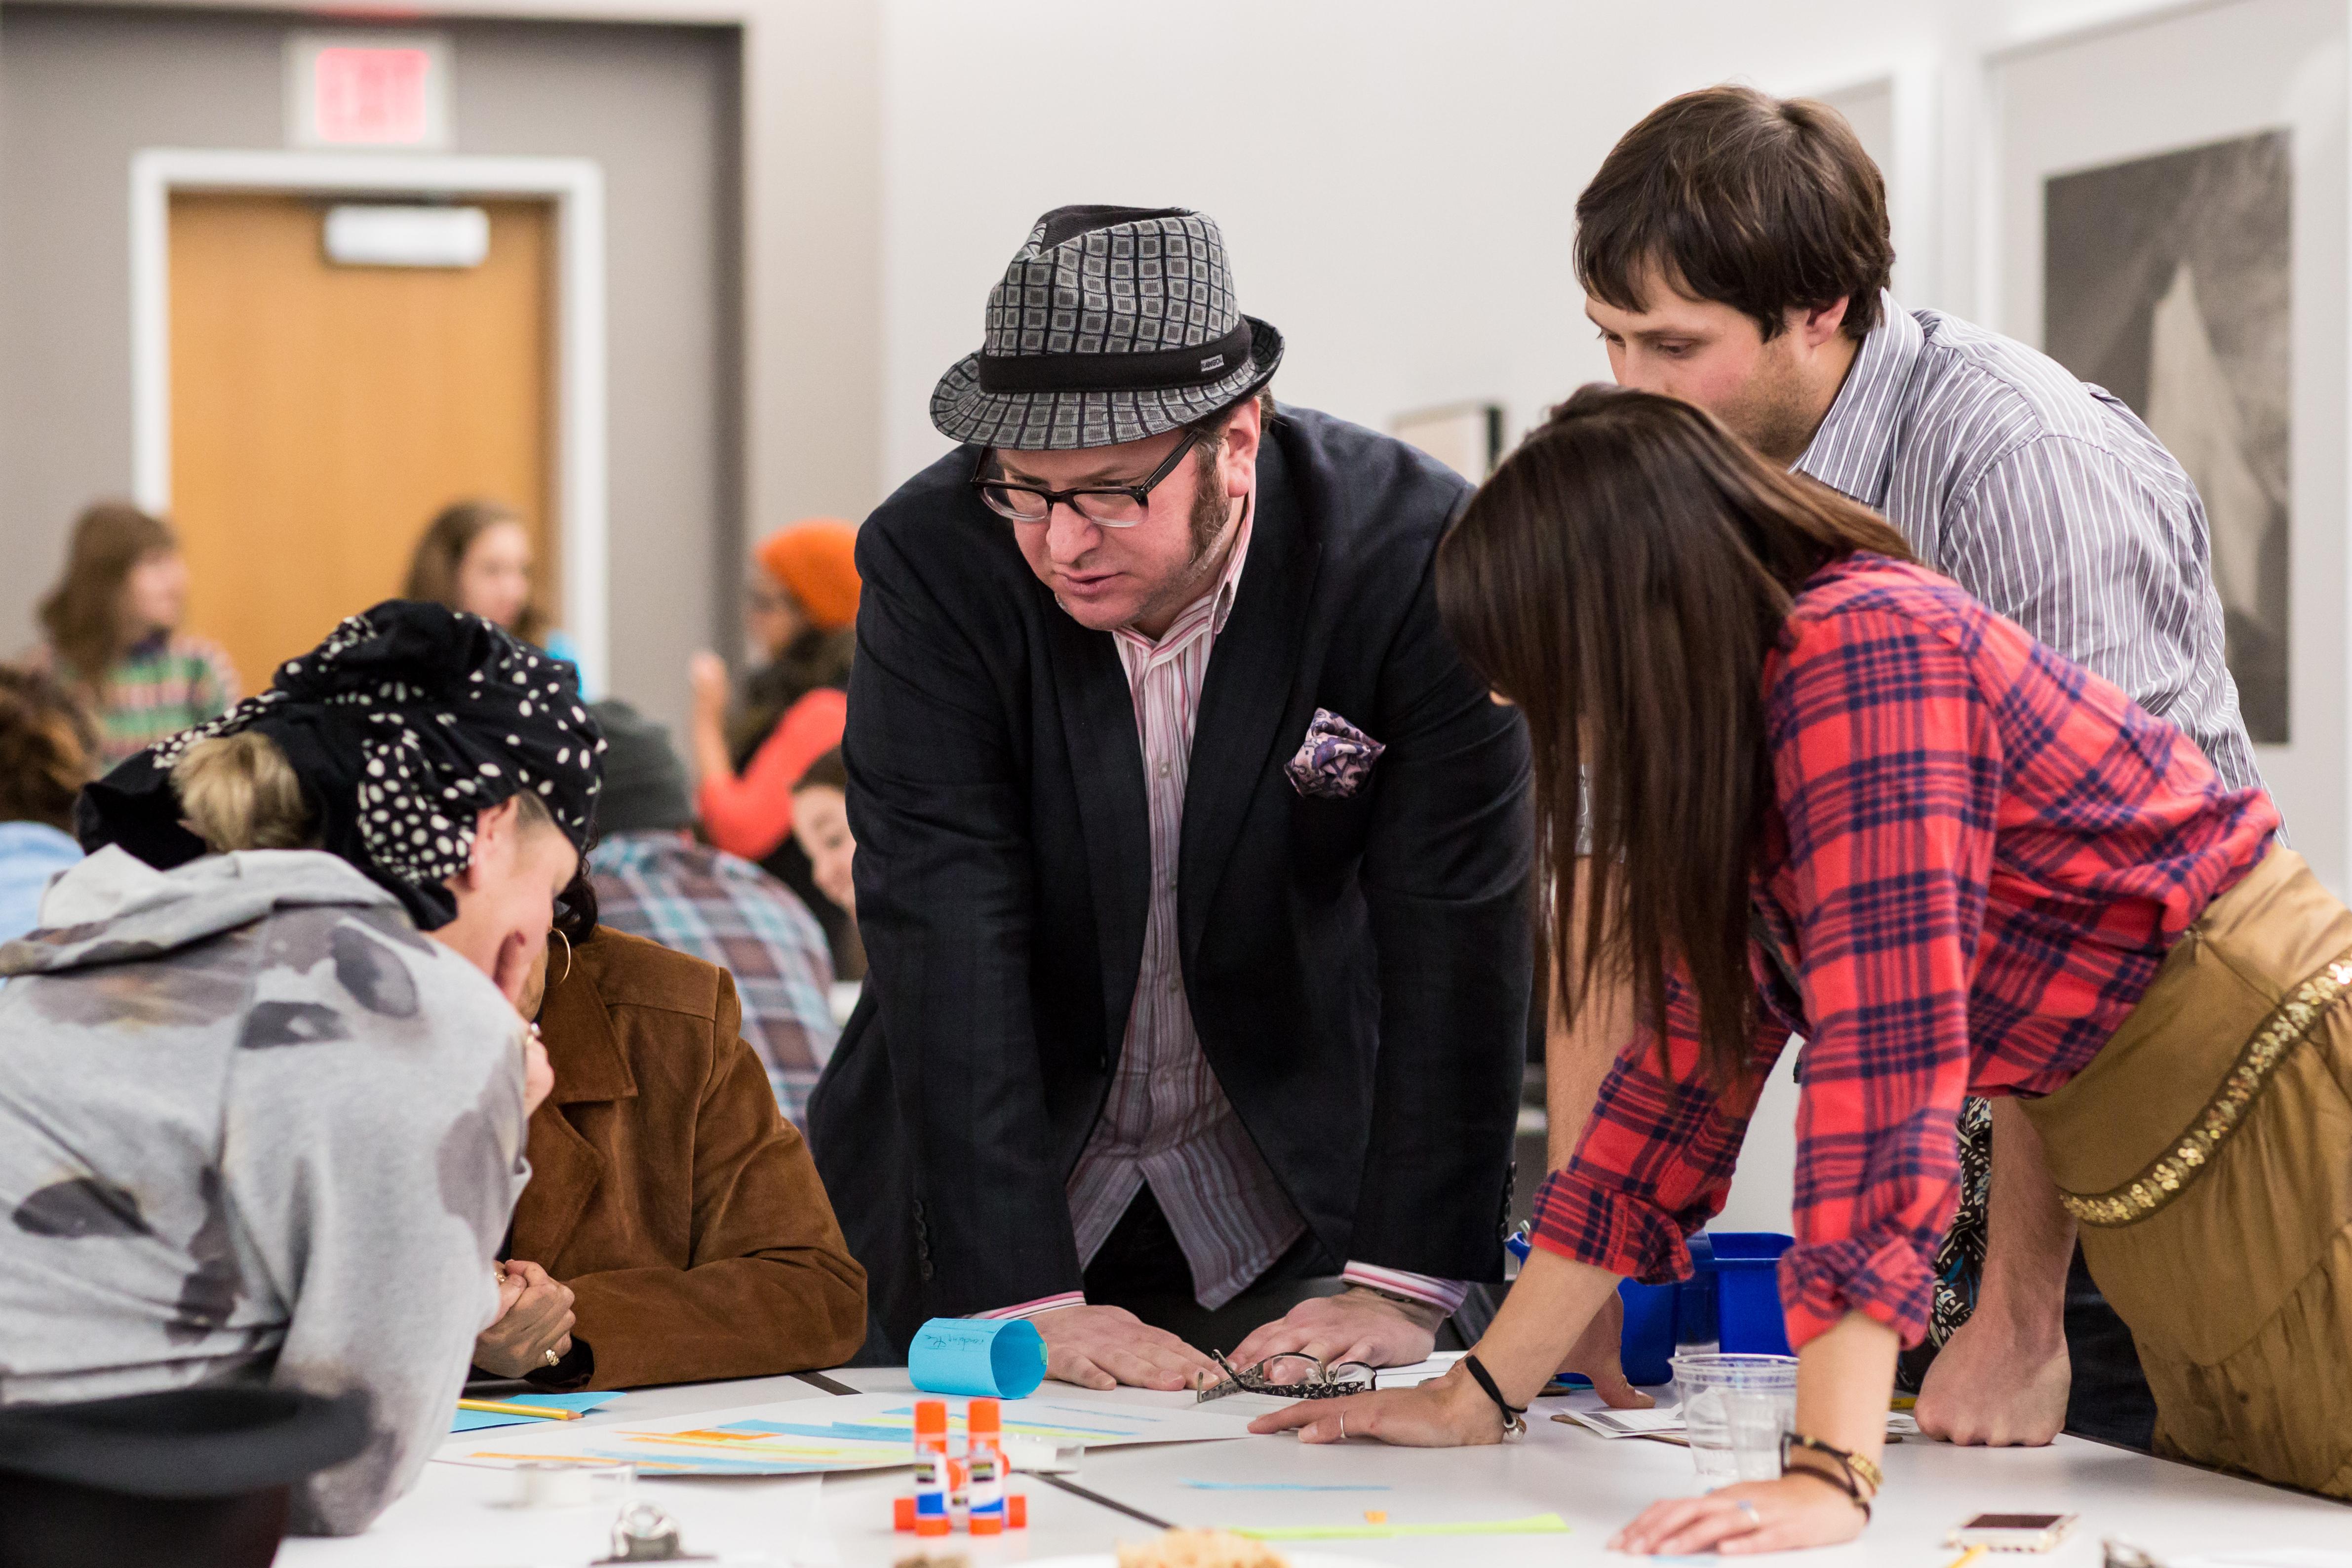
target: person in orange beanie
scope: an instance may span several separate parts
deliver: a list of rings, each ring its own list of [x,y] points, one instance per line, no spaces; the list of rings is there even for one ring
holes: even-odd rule
[[[792,835],[792,788],[809,762],[839,742],[860,593],[853,524],[833,519],[808,519],[778,531],[759,543],[745,590],[748,642],[763,665],[747,679],[740,701],[735,699],[725,663],[713,651],[696,654],[689,669],[694,699],[691,734],[704,834],[718,847],[763,864],[809,901],[842,959],[849,916],[824,899]]]

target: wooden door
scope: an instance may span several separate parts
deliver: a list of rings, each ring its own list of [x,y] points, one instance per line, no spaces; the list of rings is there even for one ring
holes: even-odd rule
[[[190,194],[171,202],[170,320],[173,515],[191,564],[190,629],[226,647],[248,691],[265,687],[277,664],[316,644],[338,619],[399,593],[415,544],[434,514],[451,500],[488,496],[518,508],[536,541],[538,603],[555,618],[558,575],[550,516],[554,216],[547,202],[491,202],[488,258],[473,268],[355,268],[328,262],[321,239],[327,203],[302,196]]]

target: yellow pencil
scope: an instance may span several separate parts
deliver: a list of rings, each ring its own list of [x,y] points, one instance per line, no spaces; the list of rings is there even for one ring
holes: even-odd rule
[[[488,1400],[459,1398],[457,1407],[461,1410],[515,1415],[540,1419],[570,1420],[580,1418],[582,1413],[565,1408]]]
[[[1958,1557],[1947,1566],[1947,1568],[1968,1568],[1986,1554],[1989,1549],[1983,1544],[1977,1544],[1969,1547]]]

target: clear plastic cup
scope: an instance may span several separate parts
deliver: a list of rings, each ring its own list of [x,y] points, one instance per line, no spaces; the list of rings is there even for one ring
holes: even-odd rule
[[[1671,1363],[1692,1454],[1701,1481],[1710,1489],[1737,1482],[1776,1479],[1781,1473],[1782,1437],[1794,1427],[1797,1362],[1793,1356],[1696,1352],[1673,1357]]]

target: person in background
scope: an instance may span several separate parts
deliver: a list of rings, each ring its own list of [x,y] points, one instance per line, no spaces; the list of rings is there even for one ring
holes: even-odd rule
[[[82,850],[70,833],[76,796],[93,773],[96,738],[85,712],[49,677],[0,666],[0,942],[15,939],[37,926],[40,900],[52,877],[82,859]]]
[[[2188,474],[2127,406],[2028,346],[1937,311],[1906,310],[1887,289],[1894,258],[1883,177],[1843,118],[1827,106],[1727,85],[1676,97],[1626,132],[1577,202],[1576,270],[1617,382],[1704,407],[1762,455],[1884,514],[1926,564],[2189,734],[2231,790],[2262,784],[2229,668],[2204,509]],[[2156,1410],[2132,1346],[2063,1230],[2037,1226],[2029,1195],[2042,1184],[2019,1163],[2004,1173],[2000,1144],[2032,1145],[2016,1101],[1976,1099],[1962,1118],[1963,1199],[1941,1259],[1930,1338],[1904,1360],[1923,1431],[1960,1443],[2045,1443],[2063,1427],[2145,1448]],[[1631,1023],[1622,993],[1585,1007],[1583,1027],[1551,1048],[1547,1084],[1559,1143],[1571,1139]]]
[[[865,1335],[864,1271],[851,1257],[800,1132],[780,1116],[772,1074],[746,1041],[737,983],[719,965],[600,924],[596,881],[571,889],[521,1005],[537,1016],[557,1086],[530,1126],[530,1180],[516,1207],[510,1246],[518,1303],[477,1341],[476,1365],[553,1388],[608,1388],[771,1375],[842,1364]],[[757,962],[770,944],[750,935],[723,942],[726,952]],[[555,1365],[539,1364],[560,1345]]]
[[[793,835],[812,863],[814,878],[823,891],[855,916],[854,859],[856,846],[846,810],[847,774],[840,751],[836,747],[811,763],[793,787]]]
[[[415,547],[403,593],[405,598],[428,602],[481,616],[499,627],[577,667],[577,655],[562,630],[549,626],[534,597],[534,544],[525,519],[519,510],[498,501],[479,499],[453,503],[435,517]]]
[[[860,584],[854,558],[855,528],[836,520],[811,519],[783,528],[761,542],[746,588],[748,639],[760,666],[747,680],[741,701],[731,704],[725,662],[710,652],[696,655],[689,670],[694,696],[689,752],[700,782],[698,800],[706,836],[725,849],[760,862],[803,899],[825,930],[837,973],[855,977],[862,963],[850,916],[816,885],[805,857],[792,834],[790,789],[809,760],[839,742],[839,710],[853,659]]]
[[[828,1000],[833,975],[824,935],[804,905],[787,887],[750,861],[696,841],[684,768],[664,729],[617,700],[593,707],[609,740],[598,841],[590,851],[589,866],[603,927],[651,940],[729,970],[742,1009],[741,1035],[767,1075],[776,1103],[795,1126],[803,1124],[806,1100],[838,1037]]]
[[[84,510],[75,526],[64,573],[38,609],[46,638],[23,662],[55,678],[94,715],[100,766],[112,767],[165,737],[220,715],[236,700],[239,683],[226,656],[215,644],[180,632],[188,594],[188,571],[175,536],[166,522],[125,502],[101,502]]]
[[[697,705],[691,740],[698,769],[706,781],[744,769],[786,712],[809,692],[823,688],[845,689],[855,649],[855,626],[860,586],[854,558],[855,527],[836,519],[810,519],[783,527],[764,540],[754,552],[755,568],[745,585],[745,631],[760,666],[746,679],[740,700],[730,703],[723,659],[705,652],[692,665]]]
[[[355,1533],[409,1486],[446,1431],[472,1344],[499,1300],[495,1261],[524,1182],[525,1121],[551,1089],[545,1056],[517,1010],[562,892],[577,874],[599,784],[597,726],[576,703],[570,670],[478,618],[395,600],[347,620],[318,648],[281,666],[270,690],[134,758],[84,790],[79,813],[87,858],[49,889],[50,926],[1,948],[0,1200],[7,1267],[0,1269],[0,1404],[78,1402],[244,1378],[368,1397],[371,1439],[362,1453],[297,1487],[292,1524],[301,1532]]]
[[[1498,696],[1522,709],[1534,746],[1538,840],[1553,864],[1549,945],[1571,1023],[1604,972],[1630,984],[1636,1015],[1572,1158],[1538,1191],[1533,1253],[1480,1344],[1444,1377],[1416,1388],[1290,1406],[1252,1428],[1438,1447],[1501,1441],[1624,1276],[1655,1283],[1689,1274],[1686,1238],[1722,1207],[1764,1080],[1794,1036],[1805,1042],[1797,1118],[1795,1244],[1778,1269],[1798,1386],[1780,1474],[1651,1506],[1608,1544],[1625,1553],[1759,1552],[1850,1541],[1870,1519],[1898,1349],[1927,1331],[1937,1249],[1959,1194],[1954,1125],[1967,1094],[2016,1099],[2042,1184],[2033,1221],[2083,1242],[2093,1274],[2129,1326],[2157,1394],[2158,1447],[2192,1463],[2352,1499],[2352,915],[2274,836],[2280,817],[2262,789],[2229,785],[2188,734],[1924,567],[1885,519],[1759,456],[1702,410],[1657,394],[1591,386],[1559,406],[1482,488],[1438,552],[1437,592],[1449,632]]]

